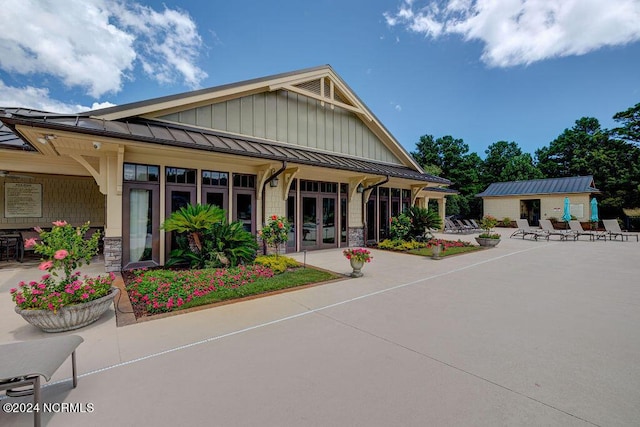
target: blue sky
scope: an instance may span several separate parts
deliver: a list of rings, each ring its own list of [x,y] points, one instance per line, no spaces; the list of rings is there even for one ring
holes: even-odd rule
[[[97,107],[121,104],[326,64],[330,64],[394,136],[410,152],[421,135],[461,137],[481,158],[489,145],[499,140],[514,141],[528,153],[547,145],[580,117],[596,117],[605,129],[616,126],[611,116],[640,102],[640,0],[441,0],[437,1],[395,0],[236,1],[198,1],[34,0],[3,0],[2,27],[0,38],[0,106],[33,108],[59,112],[78,112]]]

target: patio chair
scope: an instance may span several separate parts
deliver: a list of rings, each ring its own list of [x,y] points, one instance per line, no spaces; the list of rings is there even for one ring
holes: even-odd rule
[[[530,226],[527,219],[516,219],[517,229],[518,230],[514,231],[510,237],[515,237],[522,236],[523,240],[527,236],[531,236],[535,241],[540,237],[545,238],[549,241],[549,234],[543,230],[539,228],[534,228]]]
[[[0,345],[0,390],[6,390],[6,395],[10,397],[17,397],[33,395],[33,402],[38,408],[42,407],[41,399],[40,380],[41,375],[48,381],[67,358],[71,355],[72,369],[72,384],[74,389],[77,385],[77,379],[75,349],[84,341],[82,337],[75,335],[69,335],[51,338],[38,339],[22,342],[13,342]],[[34,426],[39,427],[41,422],[40,417],[41,411],[34,411]],[[16,390],[25,387],[29,388]]]
[[[590,240],[592,241],[603,238],[606,242],[606,236],[605,232],[601,232],[588,230],[584,230],[580,222],[576,220],[570,220],[569,223],[570,228],[575,234],[575,240],[579,240],[580,236],[584,235],[589,236]]]
[[[481,229],[470,220],[466,219],[463,220],[463,221],[466,226],[467,226],[469,230],[475,232],[479,232]]]
[[[466,233],[471,232],[473,231],[471,226],[466,225],[460,220],[458,219],[454,221],[458,226],[460,230],[460,232],[464,232]]]
[[[455,232],[457,233],[461,231],[459,226],[452,221],[452,220],[445,218],[445,232]]]
[[[539,222],[542,230],[549,236],[556,235],[560,237],[560,240],[566,240],[570,237],[575,240],[577,236],[573,231],[569,230],[558,230],[554,229],[552,224],[550,220],[546,219],[540,219]]]
[[[604,219],[603,222],[606,232],[610,240],[616,240],[619,235],[622,241],[626,239],[628,242],[629,237],[635,237],[637,242],[639,240],[638,233],[630,233],[626,230],[622,230],[617,220],[615,219]]]

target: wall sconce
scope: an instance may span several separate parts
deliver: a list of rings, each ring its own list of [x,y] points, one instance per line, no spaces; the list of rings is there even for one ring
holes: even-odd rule
[[[278,177],[276,177],[272,179],[269,184],[271,185],[269,186],[273,188],[278,187],[279,181]]]
[[[364,192],[364,186],[362,184],[358,184],[357,189],[356,187],[356,192],[361,194],[362,193]]]
[[[56,136],[51,134],[46,134],[42,136],[44,137],[39,137],[38,136],[37,141],[44,145],[51,141],[56,139]]]
[[[101,142],[93,142],[93,148],[96,150],[100,150],[101,146]]]

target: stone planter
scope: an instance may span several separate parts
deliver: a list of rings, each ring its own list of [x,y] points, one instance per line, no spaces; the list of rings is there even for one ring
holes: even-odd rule
[[[19,314],[29,323],[39,328],[45,332],[62,332],[77,329],[88,325],[96,321],[111,305],[115,296],[121,291],[118,288],[112,287],[110,293],[101,298],[80,304],[65,306],[55,313],[48,310],[36,310],[22,309],[16,306],[15,311]]]
[[[440,260],[441,258],[442,246],[439,244],[431,247],[432,254],[431,258],[435,260]]]
[[[489,247],[494,247],[498,245],[500,241],[500,239],[485,238],[475,237],[475,239],[480,246]]]
[[[365,262],[364,261],[360,261],[353,258],[351,259],[350,260],[350,264],[353,270],[351,274],[351,277],[361,277],[364,275],[361,271],[362,267],[363,267]]]

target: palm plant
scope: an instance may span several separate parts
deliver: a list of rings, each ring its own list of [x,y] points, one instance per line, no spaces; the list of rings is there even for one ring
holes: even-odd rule
[[[210,229],[205,232],[205,250],[208,254],[208,259],[204,265],[208,267],[217,267],[222,266],[227,267],[249,262],[253,261],[256,257],[258,246],[254,235],[244,229],[242,221],[236,221],[231,223],[223,222],[214,224]]]
[[[406,215],[411,219],[411,225],[409,233],[410,236],[417,239],[422,237],[431,229],[440,229],[442,226],[442,221],[437,212],[416,206],[412,206],[406,211]]]
[[[161,227],[167,231],[175,231],[179,233],[186,233],[190,249],[194,254],[198,254],[202,252],[202,233],[206,230],[211,228],[214,224],[222,222],[226,217],[226,211],[214,205],[202,204],[193,205],[189,204],[172,213],[164,222]]]

